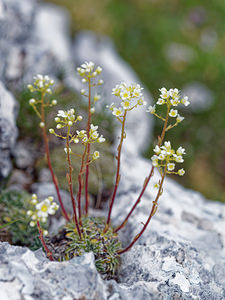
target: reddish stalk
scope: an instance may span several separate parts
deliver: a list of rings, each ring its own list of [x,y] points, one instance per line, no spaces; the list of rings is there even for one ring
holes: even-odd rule
[[[44,240],[43,231],[38,220],[37,221],[37,225],[39,233],[39,238],[42,244],[47,256],[50,259],[48,260],[54,261],[54,259],[51,252],[47,246]]]
[[[45,118],[44,103],[44,95],[42,92],[41,101],[41,120],[44,124],[44,128],[43,126],[42,131],[45,146],[45,150],[46,154],[47,162],[55,188],[57,195],[62,211],[63,215],[66,219],[68,222],[69,220],[69,218],[67,213],[64,207],[59,190],[58,181],[53,171],[52,165],[51,164],[49,147],[48,142],[48,138],[46,132]]]
[[[161,180],[160,183],[159,189],[155,200],[153,202],[152,208],[149,216],[144,226],[140,232],[135,237],[131,243],[124,249],[119,250],[117,253],[120,254],[124,253],[130,249],[141,236],[143,234],[152,218],[155,213],[157,209],[158,204],[158,200],[160,196],[161,195],[163,182],[165,178],[166,172],[166,166],[164,169],[164,172]]]
[[[82,215],[81,208],[81,196],[82,190],[84,185],[82,175],[83,177],[84,168],[85,164],[84,160],[85,162],[85,158],[87,151],[87,145],[89,144],[86,144],[85,147],[84,153],[83,153],[81,162],[81,166],[80,171],[78,175],[78,190],[77,199],[78,205],[79,221],[79,222],[82,227],[82,223],[81,219]]]
[[[111,200],[108,214],[107,221],[104,231],[105,232],[107,231],[110,223],[112,209],[116,195],[118,186],[119,185],[120,177],[120,169],[121,157],[121,153],[123,141],[125,137],[125,122],[127,111],[125,111],[123,118],[122,124],[122,128],[120,140],[120,143],[117,149],[118,153],[117,158],[117,166],[116,179],[114,189]]]
[[[117,232],[125,226],[129,218],[135,209],[136,207],[139,203],[143,195],[150,180],[153,175],[154,170],[154,166],[152,166],[149,176],[147,177],[145,181],[141,192],[137,200],[128,214],[120,226],[119,226],[113,231],[116,232]]]
[[[115,232],[117,232],[125,226],[129,218],[135,209],[138,204],[139,204],[144,193],[152,176],[153,176],[154,168],[154,166],[152,166],[151,170],[148,177],[146,178],[140,194],[137,200],[134,204],[130,211],[124,220],[114,231]],[[159,139],[158,146],[160,147],[162,144],[164,139],[167,126],[168,122],[170,107],[168,107],[165,121],[160,138]]]
[[[70,156],[69,151],[69,134],[70,128],[68,128],[68,131],[66,139],[67,157],[68,164],[69,168],[69,172],[67,177],[70,193],[73,209],[74,214],[73,219],[74,217],[74,222],[76,226],[80,239],[81,237],[81,233],[80,228],[78,222],[76,209],[76,205],[73,193],[72,178],[72,173],[73,169],[72,168]]]
[[[86,164],[86,168],[85,185],[85,214],[88,215],[89,199],[88,189],[89,171],[89,164],[90,148],[90,144],[88,143],[87,147]],[[89,89],[88,100],[88,114],[87,131],[87,137],[89,140],[90,133],[91,115],[91,80],[89,77],[88,82]]]

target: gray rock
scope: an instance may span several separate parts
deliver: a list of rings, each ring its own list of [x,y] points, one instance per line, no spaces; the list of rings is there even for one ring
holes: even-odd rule
[[[45,258],[43,253],[34,253],[27,249],[19,247],[13,247],[5,243],[0,243],[0,259],[1,263],[0,268],[0,293],[1,299],[29,299],[48,300],[53,299],[57,300],[76,299],[94,299],[98,300],[103,299],[107,299],[107,286],[102,280],[95,267],[93,254],[89,253],[81,257],[75,258],[68,262],[50,262]],[[10,261],[8,258],[10,255]]]
[[[33,76],[38,73],[51,75],[53,77],[63,70],[65,63],[70,64],[70,52],[69,22],[68,14],[57,6],[51,5],[42,5],[36,0],[0,0],[0,55],[2,59],[2,63],[0,67],[0,77],[9,88],[15,88],[20,90],[23,86],[31,81]]]
[[[35,158],[34,151],[31,146],[26,143],[26,141],[19,141],[16,145],[15,150],[14,148],[13,154],[15,158],[15,162],[16,166],[20,169],[24,169],[33,166]]]
[[[16,101],[11,93],[6,89],[0,80],[0,178],[6,178],[9,174],[11,170],[12,166],[10,158],[10,152],[14,149],[16,140],[18,133],[16,125],[16,119],[18,107]]]
[[[203,84],[199,82],[193,82],[186,85],[182,88],[182,92],[183,94],[188,96],[190,100],[190,109],[193,111],[197,112],[204,111],[210,108],[212,105],[214,101],[214,97],[213,93],[208,87]]]

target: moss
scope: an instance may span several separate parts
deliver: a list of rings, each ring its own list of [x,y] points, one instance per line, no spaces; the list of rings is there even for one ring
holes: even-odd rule
[[[4,231],[4,235],[8,235],[8,241],[15,245],[29,246],[33,251],[41,247],[40,242],[38,238],[38,231],[36,227],[34,228],[29,226],[30,218],[26,214],[27,210],[31,208],[29,203],[31,196],[27,192],[23,191],[6,190],[1,192],[0,197],[0,225],[9,224],[7,223],[13,222],[12,224],[8,225]],[[0,229],[0,239],[3,232]]]
[[[68,260],[76,256],[80,256],[87,252],[93,252],[95,257],[95,262],[97,270],[108,278],[115,275],[115,273],[119,265],[119,258],[117,252],[121,248],[121,244],[116,233],[113,232],[113,228],[110,227],[106,233],[104,233],[105,222],[104,218],[96,217],[82,217],[82,236],[81,240],[78,234],[74,223],[67,223],[64,230],[56,236],[50,239],[47,243],[50,250],[54,258],[59,261]]]

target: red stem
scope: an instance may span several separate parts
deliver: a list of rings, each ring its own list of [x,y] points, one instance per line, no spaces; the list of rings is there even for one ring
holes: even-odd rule
[[[124,253],[130,249],[134,244],[141,236],[143,234],[149,223],[156,211],[158,203],[158,200],[161,194],[163,182],[165,178],[166,172],[166,167],[165,167],[163,176],[162,177],[159,188],[156,198],[153,202],[152,208],[149,216],[144,226],[140,232],[135,237],[131,243],[124,249],[119,250],[117,253],[120,254]]]
[[[153,175],[154,170],[154,166],[152,166],[149,176],[147,177],[145,181],[141,192],[137,200],[128,214],[120,226],[119,226],[113,231],[116,232],[117,232],[125,226],[128,220],[128,219],[131,215],[135,209],[136,207],[139,203],[143,195],[150,180]]]
[[[69,169],[69,173],[67,177],[68,181],[68,182],[70,193],[73,208],[74,216],[74,220],[80,239],[81,237],[81,233],[80,228],[78,222],[76,210],[76,205],[73,193],[72,178],[72,169],[70,157],[69,150],[69,131],[70,129],[68,127],[68,131],[66,140],[67,154],[67,158]]]
[[[146,179],[144,183],[143,187],[139,196],[137,200],[134,204],[132,208],[122,223],[122,224],[117,227],[114,231],[115,232],[117,232],[125,226],[129,218],[135,209],[138,204],[139,204],[144,193],[147,187],[150,180],[153,175],[154,170],[154,166],[152,166],[149,176]],[[167,110],[166,118],[165,121],[160,138],[159,139],[158,145],[159,147],[161,146],[164,139],[168,122],[170,107],[170,105]]]
[[[87,148],[86,165],[86,169],[85,186],[85,214],[88,215],[89,199],[88,190],[89,172],[89,163],[90,149],[90,145],[88,142]],[[88,82],[89,87],[88,102],[88,114],[87,131],[87,137],[89,140],[90,133],[91,115],[91,81],[89,77]]]
[[[44,103],[44,95],[42,92],[41,103],[41,120],[44,124],[44,128],[43,126],[42,131],[45,146],[45,150],[46,154],[47,162],[52,178],[56,190],[57,196],[62,210],[63,216],[67,219],[65,220],[69,221],[69,218],[67,213],[64,207],[59,190],[58,181],[53,171],[52,165],[51,164],[49,148],[48,142],[48,138],[46,132],[45,118]]]
[[[120,143],[117,150],[118,151],[117,162],[117,166],[116,179],[113,194],[111,200],[108,214],[107,221],[104,231],[105,233],[108,229],[109,225],[110,222],[112,209],[116,195],[118,186],[119,185],[120,177],[120,172],[121,154],[122,147],[124,136],[125,138],[125,122],[127,111],[125,111],[123,118],[122,125],[122,129],[121,134]]]
[[[54,261],[54,259],[51,252],[47,246],[44,240],[43,233],[43,231],[38,220],[37,221],[37,225],[39,233],[39,238],[42,244],[48,258],[52,261]]]
[[[83,180],[82,176],[83,176],[84,163],[85,157],[87,150],[87,145],[89,144],[86,144],[85,147],[84,154],[83,152],[82,158],[80,171],[78,175],[78,185],[79,185],[77,197],[78,206],[79,220],[79,221],[82,226],[81,216],[82,218],[81,205],[81,195],[83,187],[84,183],[83,185]]]

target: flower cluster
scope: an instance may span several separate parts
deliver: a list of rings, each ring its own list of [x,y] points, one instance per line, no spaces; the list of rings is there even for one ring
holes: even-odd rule
[[[82,82],[84,83],[88,82],[91,78],[94,78],[101,74],[102,70],[103,69],[99,66],[95,68],[95,64],[92,62],[85,62],[79,67],[77,69],[78,74],[82,77]],[[98,79],[97,85],[101,85],[104,83],[102,79],[100,79],[99,81]],[[85,90],[81,90],[81,94],[85,94]]]
[[[171,144],[168,140],[168,142],[164,142],[164,144],[160,148],[157,144],[154,149],[155,155],[153,155],[151,159],[154,167],[160,168],[161,169],[166,167],[166,173],[173,174],[179,174],[177,175],[182,176],[186,173],[185,172],[183,168],[178,170],[179,171],[174,171],[175,167],[175,163],[182,163],[184,160],[182,155],[186,154],[185,153],[185,149],[181,147],[179,147],[176,151],[172,149]]]
[[[190,103],[187,96],[184,96],[182,99],[177,88],[168,90],[164,87],[159,90],[161,94],[157,102],[155,103],[158,105],[162,105],[166,104],[169,109],[169,116],[173,118],[176,118],[176,124],[181,122],[182,120],[183,122],[184,117],[180,116],[177,109],[170,108],[172,107],[176,107],[180,104],[183,104],[184,106],[188,106]],[[166,120],[157,114],[156,111],[156,107],[154,104],[153,106],[149,106],[147,112],[148,112],[155,115],[164,121]]]
[[[27,86],[31,93],[32,92],[37,91],[42,92],[49,93],[47,94],[52,94],[52,91],[50,87],[54,84],[54,80],[50,79],[48,75],[44,75],[38,74],[37,75],[33,77],[34,81],[33,84],[30,84]]]
[[[74,124],[78,121],[80,121],[84,118],[83,117],[79,115],[76,118],[75,112],[75,108],[74,110],[73,108],[66,111],[62,110],[59,110],[57,114],[57,117],[55,117],[55,122],[59,123],[56,126],[57,129],[60,129],[67,126],[71,127]],[[50,128],[49,131],[51,134],[55,134],[54,129]]]
[[[30,227],[34,227],[36,224],[37,219],[43,223],[46,223],[47,221],[48,215],[54,215],[58,209],[60,207],[54,202],[53,201],[53,197],[49,196],[49,197],[40,202],[38,202],[38,199],[36,194],[33,194],[30,202],[33,206],[34,204],[34,210],[29,210],[27,211],[27,215],[31,217]],[[47,231],[45,231],[44,234],[47,234]]]
[[[123,82],[118,85],[112,90],[112,94],[120,98],[121,100],[120,106],[118,108],[113,102],[109,107],[109,108],[116,117],[120,117],[124,115],[125,111],[130,110],[131,110],[139,105],[146,105],[142,92],[143,88],[141,88],[139,84],[128,85],[124,82]]]
[[[88,138],[86,130],[76,131],[77,135],[77,138],[80,138],[84,144],[88,143],[92,143],[96,142],[101,143],[105,142],[105,138],[101,134],[99,137],[99,134],[97,130],[98,128],[98,126],[94,126],[93,124],[90,125],[89,140]]]

